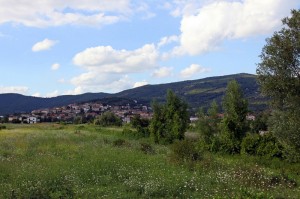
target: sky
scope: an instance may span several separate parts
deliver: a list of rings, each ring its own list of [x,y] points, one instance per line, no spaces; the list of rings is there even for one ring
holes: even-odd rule
[[[124,90],[148,84],[156,84],[205,78],[206,77],[242,73],[256,74],[256,64],[260,62],[259,56],[267,38],[271,37],[274,32],[282,28],[281,19],[290,15],[291,9],[300,9],[300,0],[148,0],[40,0],[36,1],[28,0],[0,0],[0,68],[1,74],[0,93],[19,93],[24,95],[40,97],[52,97],[60,95],[79,94],[89,92],[99,92],[114,93]]]

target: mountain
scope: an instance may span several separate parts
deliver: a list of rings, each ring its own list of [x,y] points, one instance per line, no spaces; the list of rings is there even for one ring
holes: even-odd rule
[[[235,79],[240,84],[245,96],[249,101],[249,108],[254,111],[258,110],[262,110],[266,108],[266,99],[259,95],[259,86],[257,83],[255,75],[247,74],[242,73],[242,74],[229,75],[216,77],[212,77],[196,80],[191,80],[164,84],[150,85],[146,85],[141,87],[125,90],[121,92],[113,94],[103,93],[87,93],[79,95],[66,95],[50,98],[41,98],[21,95],[19,94],[0,94],[0,115],[22,112],[29,112],[35,109],[57,107],[67,105],[72,103],[76,103],[92,101],[100,101],[104,103],[121,104],[126,104],[136,100],[140,103],[149,105],[153,99],[164,102],[168,88],[172,90],[189,104],[191,108],[197,109],[202,106],[207,107],[214,99],[220,104],[224,95],[228,81]]]
[[[103,93],[84,93],[86,94],[76,95],[66,95],[50,98],[42,98],[29,96],[25,96],[20,94],[0,94],[0,115],[11,114],[11,113],[30,112],[37,109],[46,108],[57,107],[67,105],[73,103],[88,101],[100,99],[109,96],[109,94]]]

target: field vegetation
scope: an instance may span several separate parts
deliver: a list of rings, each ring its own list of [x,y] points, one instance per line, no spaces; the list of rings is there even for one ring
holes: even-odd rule
[[[265,157],[242,155],[223,155],[204,152],[200,152],[194,147],[187,147],[192,145],[197,146],[197,142],[188,139],[169,145],[152,144],[148,138],[137,138],[135,130],[128,127],[126,133],[119,127],[100,127],[92,124],[80,125],[46,124],[27,125],[15,124],[9,124],[0,131],[0,198],[300,198],[300,164],[291,164],[275,158],[269,159]]]

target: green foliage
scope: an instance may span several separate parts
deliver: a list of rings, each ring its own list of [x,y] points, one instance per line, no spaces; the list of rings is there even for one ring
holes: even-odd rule
[[[95,125],[106,126],[120,126],[122,125],[122,121],[121,118],[120,118],[113,113],[111,112],[106,112],[96,118],[94,122]]]
[[[5,129],[6,129],[6,126],[4,125],[0,125],[0,130]]]
[[[253,133],[259,133],[261,131],[267,131],[268,129],[268,120],[270,116],[270,114],[266,112],[264,112],[259,114],[258,114],[255,119],[254,121],[250,121],[250,131]]]
[[[117,147],[125,146],[126,145],[126,141],[123,139],[118,139],[114,141],[113,140],[113,145]]]
[[[300,198],[300,188],[299,163],[293,164],[275,159],[270,159],[258,156],[245,156],[237,155],[233,156],[208,153],[200,154],[200,161],[194,161],[195,158],[189,159],[180,159],[180,164],[169,163],[168,158],[172,151],[169,147],[162,145],[155,145],[155,153],[148,154],[141,152],[141,142],[124,136],[120,128],[108,128],[91,125],[75,125],[45,124],[24,125],[6,124],[8,131],[1,131],[0,136],[0,198]],[[118,139],[124,139],[126,143],[134,147],[116,147],[111,143]],[[180,149],[185,152],[185,148],[190,146],[190,142]],[[81,129],[80,134],[73,134],[76,129]],[[143,142],[150,143],[149,139],[143,137]],[[193,157],[184,154],[183,157]],[[193,169],[188,168],[192,163]]]
[[[81,124],[86,123],[86,120],[84,116],[78,116],[74,118],[73,123],[76,124]]]
[[[284,154],[285,152],[284,156],[289,160],[293,162],[295,162],[300,161],[300,141],[299,143],[300,137],[300,111],[294,110],[296,111],[273,111],[272,117],[270,119],[270,129],[278,139],[285,149]]]
[[[243,97],[243,93],[238,83],[234,79],[228,83],[225,95],[223,101],[224,117],[221,123],[222,132],[221,139],[223,139],[223,148],[226,152],[233,153],[239,153],[240,147],[240,143],[245,135],[248,129],[246,118],[248,111],[248,105],[247,100]]]
[[[143,153],[148,154],[154,154],[155,152],[154,148],[151,146],[151,144],[145,142],[141,142],[143,143],[140,143],[140,149]]]
[[[140,115],[135,115],[135,116],[131,118],[131,122],[130,122],[133,128],[135,128],[137,130],[137,134],[138,134],[142,137],[149,137],[150,135],[149,127],[150,123],[150,120],[149,120],[145,118],[141,118]]]
[[[194,142],[187,140],[183,140],[174,142],[171,148],[172,153],[171,154],[171,160],[180,163],[187,163],[196,161],[201,159],[201,155],[199,151],[196,146],[195,142]]]
[[[177,97],[173,92],[169,90],[167,94],[167,102],[163,105],[159,104],[155,101],[152,105],[153,113],[153,117],[151,121],[150,128],[151,136],[155,143],[171,143],[177,139],[181,140],[184,139],[184,134],[188,126],[189,119],[189,115],[187,111],[187,104]]]
[[[122,134],[129,137],[135,137],[136,136],[136,132],[131,129],[127,127],[124,127],[122,131]]]
[[[211,107],[208,109],[208,113],[207,115],[205,114],[203,109],[201,109],[198,113],[198,119],[196,123],[196,131],[200,133],[200,141],[205,149],[210,149],[212,143],[214,138],[219,132],[219,126],[220,118],[218,115],[219,111],[219,107],[215,100],[211,103]]]
[[[270,128],[274,134],[290,153],[294,154],[300,154],[300,146],[299,142],[300,134],[300,124],[299,120],[300,112],[300,52],[300,10],[291,10],[291,17],[282,19],[283,27],[280,31],[274,33],[272,37],[268,39],[266,45],[263,47],[261,55],[261,61],[258,65],[257,71],[259,82],[261,85],[263,93],[271,99],[271,104],[274,110],[270,125]],[[295,161],[300,161],[299,155],[298,156]]]
[[[253,155],[264,156],[272,158],[276,157],[278,158],[282,158],[283,147],[280,144],[274,136],[270,133],[267,133],[261,136],[257,134],[250,134],[245,137],[242,142],[241,147],[241,152],[246,154]]]
[[[248,134],[243,140],[241,144],[241,153],[246,154],[252,155],[256,155],[257,154],[257,150],[260,144],[260,142],[261,138],[259,134]]]

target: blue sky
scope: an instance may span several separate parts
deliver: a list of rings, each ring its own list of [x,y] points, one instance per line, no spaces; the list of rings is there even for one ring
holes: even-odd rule
[[[0,93],[19,93],[32,96],[49,97],[68,94],[78,94],[88,92],[105,92],[112,93],[147,84],[156,84],[238,73],[255,73],[261,50],[265,43],[265,39],[281,28],[281,19],[290,15],[290,10],[300,8],[299,0],[168,0],[164,1],[154,0],[43,0],[36,1],[22,0],[0,0],[0,68],[1,72]]]

